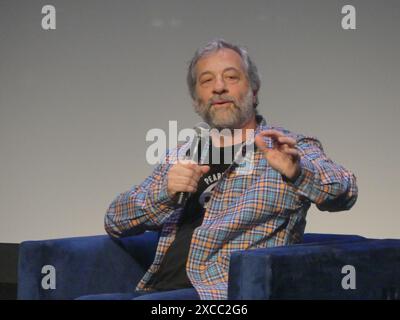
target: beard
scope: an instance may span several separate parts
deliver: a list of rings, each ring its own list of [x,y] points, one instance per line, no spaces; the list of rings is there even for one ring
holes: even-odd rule
[[[226,95],[214,96],[206,103],[197,98],[193,104],[196,111],[201,117],[211,128],[215,128],[219,130],[226,129],[239,129],[255,115],[255,110],[253,104],[253,93],[250,87],[245,96],[238,100],[233,97]],[[222,107],[213,105],[216,101],[221,100],[228,101],[230,102],[229,106]]]

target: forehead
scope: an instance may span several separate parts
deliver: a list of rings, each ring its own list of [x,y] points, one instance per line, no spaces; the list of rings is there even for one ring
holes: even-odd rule
[[[205,72],[221,72],[228,68],[234,68],[244,73],[244,68],[242,58],[238,53],[231,49],[224,48],[212,53],[208,54],[200,59],[198,61],[196,65],[196,73],[198,76]]]

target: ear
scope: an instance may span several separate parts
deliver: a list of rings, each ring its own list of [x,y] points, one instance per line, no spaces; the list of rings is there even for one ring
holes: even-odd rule
[[[258,100],[257,95],[258,91],[256,90],[254,90],[253,93],[253,100],[252,98],[254,108],[256,108],[258,104]]]

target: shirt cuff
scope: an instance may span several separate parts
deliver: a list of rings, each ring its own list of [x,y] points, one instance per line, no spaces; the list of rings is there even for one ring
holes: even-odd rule
[[[309,197],[312,191],[312,187],[314,184],[315,177],[315,173],[314,166],[312,162],[306,158],[302,157],[300,161],[300,174],[295,180],[291,180],[284,176],[282,176],[283,181],[287,183],[296,189],[298,193],[306,197]]]
[[[167,190],[168,190],[168,188],[167,177],[165,177],[161,183],[161,185],[159,191],[155,197],[154,199],[156,203],[158,203],[162,205],[165,205],[169,207],[174,207],[174,202],[173,198],[170,197]]]

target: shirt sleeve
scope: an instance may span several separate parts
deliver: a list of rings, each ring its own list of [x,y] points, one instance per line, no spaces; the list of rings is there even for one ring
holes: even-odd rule
[[[297,147],[301,156],[300,164],[301,172],[295,181],[290,181],[286,178],[283,179],[295,189],[297,193],[316,204],[317,208],[322,211],[329,211],[333,212],[338,211],[349,210],[357,200],[358,192],[355,175],[340,165],[335,163],[325,155],[321,144],[317,139],[310,137],[302,137],[297,140]]]
[[[167,174],[172,164],[166,160],[157,165],[152,174],[145,179],[141,184],[133,187],[129,190],[118,195],[111,203],[106,213],[104,221],[106,233],[114,237],[120,237],[139,234],[147,230],[156,230],[160,229],[166,219],[173,213],[175,208],[173,199],[171,199],[167,192]]]

